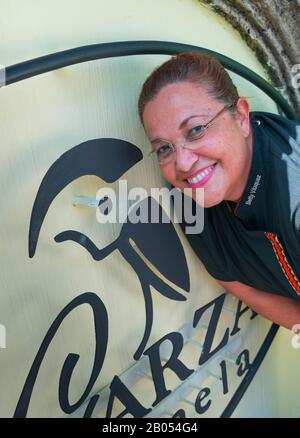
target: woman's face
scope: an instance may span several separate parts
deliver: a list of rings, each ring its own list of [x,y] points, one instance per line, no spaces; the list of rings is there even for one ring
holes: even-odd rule
[[[157,149],[157,139],[167,140],[175,146],[176,150],[171,161],[160,164],[161,173],[168,182],[179,189],[192,188],[192,197],[196,200],[196,189],[204,187],[204,207],[211,207],[218,204],[224,200],[238,201],[246,184],[251,163],[252,137],[249,120],[249,107],[245,98],[240,98],[237,104],[235,116],[227,110],[223,111],[214,121],[201,138],[191,143],[193,150],[186,149],[190,146],[187,141],[185,149],[181,146],[193,128],[206,123],[212,119],[225,105],[221,102],[210,97],[204,88],[196,84],[188,82],[179,82],[165,86],[154,99],[145,106],[143,118],[146,133],[154,149]]]

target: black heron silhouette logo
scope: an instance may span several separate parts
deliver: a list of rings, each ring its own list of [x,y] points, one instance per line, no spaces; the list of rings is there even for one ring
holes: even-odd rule
[[[130,242],[132,240],[150,263],[167,279],[186,292],[190,290],[188,269],[183,247],[172,223],[167,220],[166,214],[160,205],[153,205],[157,202],[151,196],[135,204],[127,217],[128,219],[123,225],[119,237],[113,242],[100,250],[86,235],[78,231],[70,230],[63,231],[55,237],[55,242],[73,241],[85,248],[95,260],[102,260],[115,250],[119,251],[127,262],[131,265],[139,279],[144,296],[146,321],[143,337],[134,355],[135,361],[140,358],[144,350],[150,335],[153,321],[153,307],[150,287],[151,285],[160,293],[170,299],[178,301],[185,301],[187,297],[178,292],[155,274],[134,249]],[[55,197],[71,182],[84,175],[95,175],[109,183],[115,182],[128,170],[143,158],[139,148],[130,143],[119,139],[107,138],[102,138],[84,142],[72,148],[63,154],[49,169],[43,179],[37,194],[32,211],[29,235],[29,256],[34,257],[41,227],[48,210]],[[137,209],[143,208],[143,203],[147,203],[147,210],[149,219],[147,223],[139,222],[134,224],[130,219],[130,215],[135,214]],[[158,223],[151,223],[151,208],[158,208],[160,219]],[[174,255],[176,255],[176,263],[174,263]]]

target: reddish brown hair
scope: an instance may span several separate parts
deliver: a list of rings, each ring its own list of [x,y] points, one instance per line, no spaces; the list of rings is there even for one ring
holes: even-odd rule
[[[204,87],[211,97],[228,104],[236,104],[239,97],[236,87],[233,83],[229,75],[220,62],[214,58],[204,53],[182,53],[174,56],[153,71],[144,83],[139,97],[138,106],[138,110],[140,119],[143,125],[143,113],[146,105],[157,96],[161,89],[166,85],[178,82],[192,82]]]

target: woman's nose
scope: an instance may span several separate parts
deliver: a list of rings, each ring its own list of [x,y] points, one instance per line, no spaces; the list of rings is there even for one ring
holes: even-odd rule
[[[190,170],[190,169],[198,159],[198,157],[194,150],[192,151],[186,148],[180,147],[176,149],[176,153],[175,164],[177,169],[183,172],[186,172]]]

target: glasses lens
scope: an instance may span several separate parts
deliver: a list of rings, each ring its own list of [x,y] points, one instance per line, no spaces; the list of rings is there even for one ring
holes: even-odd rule
[[[168,143],[160,143],[155,145],[154,152],[156,156],[159,163],[163,163],[167,162],[171,160],[173,155],[174,155],[174,149],[172,145]]]
[[[194,143],[194,141],[198,140],[203,137],[206,131],[206,125],[198,125],[200,126],[196,126],[190,130],[186,138],[187,148],[193,149],[198,147],[197,143]]]

